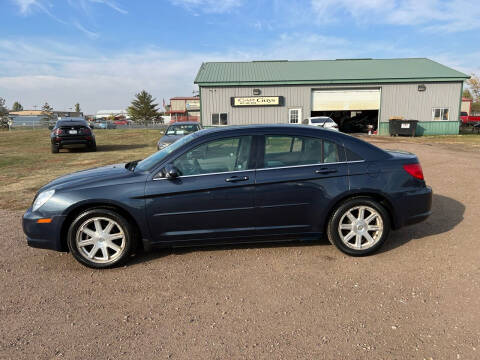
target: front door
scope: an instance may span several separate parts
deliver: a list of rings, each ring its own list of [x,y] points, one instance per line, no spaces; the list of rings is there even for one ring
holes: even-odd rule
[[[216,241],[245,235],[254,229],[254,194],[255,172],[251,163],[250,155],[253,141],[251,135],[213,140],[202,144],[178,157],[172,163],[178,170],[180,177],[171,180],[164,178],[147,182],[146,189],[146,205],[147,217],[154,242],[174,242],[187,240],[204,239]]]
[[[263,152],[263,160],[257,169],[255,198],[256,208],[257,228],[258,234],[291,234],[311,232],[322,232],[321,225],[331,199],[348,190],[347,175],[348,168],[344,160],[343,148],[333,142],[317,138],[283,135],[266,135],[262,144]]]

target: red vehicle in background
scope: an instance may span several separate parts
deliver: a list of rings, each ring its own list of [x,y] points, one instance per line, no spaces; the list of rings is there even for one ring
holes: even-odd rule
[[[480,116],[469,116],[467,112],[461,112],[461,116],[460,117],[463,125],[472,125],[478,123],[480,123]]]

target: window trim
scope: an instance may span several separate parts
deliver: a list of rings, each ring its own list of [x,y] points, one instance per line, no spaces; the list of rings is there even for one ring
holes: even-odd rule
[[[432,121],[450,121],[450,111],[449,107],[432,107]],[[438,108],[440,111],[440,119],[436,120],[435,117],[435,112]],[[447,119],[443,119],[444,110],[447,110],[448,112],[448,114]]]
[[[292,108],[288,108],[288,123],[291,124],[302,124],[302,117],[303,109],[300,107],[290,107]],[[291,122],[291,111],[293,110],[298,110],[298,122],[295,123]]]
[[[215,113],[211,113],[211,117],[210,118],[212,127],[213,126],[227,126],[229,125],[228,122],[229,117],[228,112],[217,112]],[[227,124],[221,124],[221,115],[224,114],[227,116]],[[218,125],[214,125],[213,122],[213,115],[218,115]]]

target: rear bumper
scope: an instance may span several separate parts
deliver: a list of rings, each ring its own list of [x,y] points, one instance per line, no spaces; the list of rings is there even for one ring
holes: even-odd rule
[[[400,228],[404,226],[415,224],[426,220],[431,214],[432,199],[433,193],[431,187],[427,186],[426,187],[416,191],[403,194],[401,198],[396,201],[396,208],[397,218],[395,224],[395,228]]]
[[[93,138],[77,137],[79,138],[58,138],[52,139],[52,144],[58,147],[60,147],[72,145],[83,145],[88,147],[93,145],[95,142]]]
[[[23,230],[27,238],[27,244],[32,247],[38,248],[49,249],[59,251],[66,251],[66,247],[62,245],[61,238],[61,229],[66,216],[53,216],[51,223],[37,223],[37,220],[43,217],[33,213],[30,208],[23,216],[22,223]]]

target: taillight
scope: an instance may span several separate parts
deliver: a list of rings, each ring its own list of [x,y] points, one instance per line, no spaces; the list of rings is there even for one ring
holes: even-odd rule
[[[64,133],[62,129],[58,128],[54,131],[54,134],[58,136],[59,135],[63,134]]]
[[[404,170],[412,176],[420,180],[424,180],[424,177],[422,168],[420,164],[418,163],[414,163],[416,164],[407,164],[403,165]]]
[[[80,134],[85,135],[91,135],[91,131],[90,128],[85,127],[83,128],[82,128],[79,130]]]

